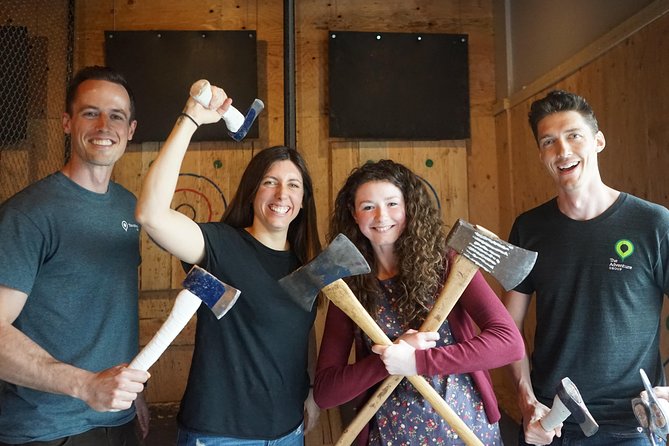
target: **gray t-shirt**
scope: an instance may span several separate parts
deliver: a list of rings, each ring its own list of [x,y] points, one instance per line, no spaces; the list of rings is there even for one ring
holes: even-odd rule
[[[664,384],[664,375],[659,351],[660,319],[663,296],[669,289],[669,211],[663,207],[623,193],[614,204],[598,217],[585,221],[572,220],[560,212],[555,199],[519,216],[511,230],[510,243],[538,252],[537,262],[528,278],[515,289],[526,294],[536,293],[537,321],[531,376],[536,397],[550,408],[558,382],[566,375],[576,384],[587,406],[598,423],[606,428],[625,430],[638,426],[629,401],[643,389],[638,368],[643,367],[655,385]],[[573,424],[574,420],[568,417],[566,424]]]
[[[99,371],[131,360],[138,349],[138,305],[139,227],[134,219],[135,197],[120,185],[111,182],[107,193],[99,194],[86,190],[58,172],[26,188],[0,206],[0,284],[27,293],[27,302],[13,325],[58,360],[91,371]],[[11,443],[51,440],[83,432],[99,426],[118,426],[134,418],[134,408],[118,412],[96,412],[80,400],[67,396],[42,392],[6,383],[0,394],[0,441]]]

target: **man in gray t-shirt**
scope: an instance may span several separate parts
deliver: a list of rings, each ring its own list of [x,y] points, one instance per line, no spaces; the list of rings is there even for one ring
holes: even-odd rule
[[[138,351],[138,305],[139,227],[134,219],[135,196],[110,179],[114,164],[122,155],[135,130],[134,101],[123,77],[112,69],[104,67],[88,67],[77,73],[68,90],[62,128],[71,138],[71,156],[62,169],[19,192],[0,206],[0,379],[5,383],[0,389],[0,445],[51,441],[77,437],[73,442],[86,445],[140,445],[134,427],[135,405],[143,432],[148,430],[148,412],[142,398],[137,399],[149,376],[147,372],[124,367]]]
[[[517,389],[523,420],[520,444],[641,445],[650,444],[647,435],[639,429],[630,402],[643,389],[638,370],[644,367],[654,385],[665,383],[659,349],[660,319],[663,297],[669,290],[669,212],[666,208],[613,189],[602,182],[598,165],[598,154],[605,148],[605,140],[590,105],[581,97],[564,91],[554,91],[532,104],[529,118],[539,149],[540,158],[556,185],[557,197],[519,216],[514,223],[510,237],[512,243],[538,252],[537,263],[527,279],[504,297],[504,303],[522,332],[531,296],[536,295],[536,330],[532,355],[508,367]],[[568,376],[578,388],[589,411],[600,426],[596,435],[586,438],[573,416],[553,430],[545,431],[539,422],[548,412],[560,380]]]

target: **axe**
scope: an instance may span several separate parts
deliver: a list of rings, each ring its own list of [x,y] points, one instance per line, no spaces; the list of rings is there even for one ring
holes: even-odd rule
[[[279,280],[279,284],[294,300],[300,306],[307,311],[311,311],[315,299],[321,288],[341,278],[356,275],[370,273],[370,267],[362,255],[351,241],[342,234],[338,234],[334,239],[316,258]]]
[[[321,289],[329,299],[354,321],[376,344],[391,345],[392,342],[365,309],[352,292],[348,286],[339,276],[338,265],[334,265],[332,272],[320,267],[322,253],[295,273],[316,263],[318,274],[312,274],[306,279],[294,273],[278,281],[286,291],[294,293],[298,290],[313,299]],[[432,406],[450,425],[468,445],[484,446],[468,427],[429,384],[423,377],[418,376],[407,377]],[[353,244],[344,235],[340,234],[334,240],[341,239],[338,243],[346,244],[348,255],[365,262],[358,272],[353,272],[343,275],[347,276],[371,272],[364,258]]]
[[[573,415],[575,420],[578,422],[584,434],[588,437],[592,436],[597,432],[599,427],[597,423],[594,419],[585,405],[579,391],[574,383],[568,377],[564,377],[561,381],[557,388],[557,390],[551,410],[547,415],[540,419],[540,423],[545,431],[550,431],[554,429],[571,415]]]
[[[514,288],[529,274],[537,258],[537,253],[523,249],[502,240],[490,232],[480,227],[472,225],[459,218],[448,234],[446,244],[457,253],[450,265],[449,273],[443,287],[432,308],[421,326],[419,331],[437,331],[443,323],[479,268],[483,269],[497,279],[507,291]],[[403,376],[395,375],[388,377],[375,392],[342,434],[336,445],[350,445],[360,432],[403,379]]]
[[[184,289],[178,294],[169,316],[151,340],[133,360],[130,364],[129,368],[147,371],[159,358],[175,338],[182,330],[203,302],[209,307],[219,320],[236,302],[241,292],[229,285],[222,282],[202,268],[194,265],[187,275],[182,284]]]
[[[244,116],[238,109],[231,105],[227,111],[221,115],[225,123],[228,130],[228,134],[236,141],[241,141],[247,134],[256,118],[264,108],[264,104],[261,100],[256,98]],[[202,79],[195,82],[190,89],[190,95],[199,103],[205,107],[209,105],[212,95],[210,84],[207,80]]]

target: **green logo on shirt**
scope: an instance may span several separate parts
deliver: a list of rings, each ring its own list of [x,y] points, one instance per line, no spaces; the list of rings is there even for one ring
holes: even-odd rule
[[[634,252],[634,246],[632,242],[626,239],[622,239],[617,242],[615,246],[615,251],[623,261],[628,257]]]

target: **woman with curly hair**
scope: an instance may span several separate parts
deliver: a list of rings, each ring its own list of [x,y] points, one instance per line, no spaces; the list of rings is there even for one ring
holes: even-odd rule
[[[418,332],[449,272],[449,258],[454,255],[447,247],[443,223],[420,177],[404,166],[387,159],[363,165],[352,172],[336,198],[329,239],[342,232],[354,243],[370,264],[371,273],[347,278],[347,284],[394,344],[390,346],[375,345],[337,306],[329,305],[313,389],[316,403],[323,408],[334,407],[355,399],[356,403],[364,403],[376,386],[389,375],[424,375],[474,433],[486,445],[502,445],[498,423],[500,414],[487,369],[499,367],[522,358],[525,349],[519,331],[497,296],[490,288],[481,274],[477,273],[438,332]],[[358,438],[359,445],[464,444],[460,438],[407,381],[403,380],[379,410]],[[356,363],[347,364],[352,343],[355,344]]]

